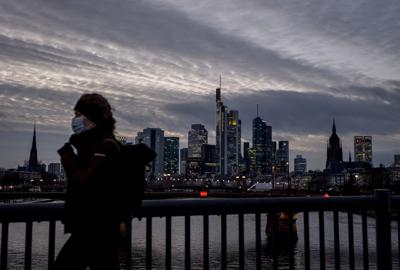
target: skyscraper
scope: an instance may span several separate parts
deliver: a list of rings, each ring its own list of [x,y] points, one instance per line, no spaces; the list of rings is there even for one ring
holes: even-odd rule
[[[216,144],[217,166],[217,174],[221,175],[225,175],[227,172],[227,134],[226,130],[227,120],[226,113],[228,109],[223,104],[221,97],[221,81],[220,83],[220,87],[216,89]]]
[[[191,158],[201,158],[202,156],[202,145],[208,143],[208,132],[202,124],[192,124],[191,129],[188,133],[188,157]]]
[[[279,141],[278,144],[278,149],[276,153],[276,161],[277,173],[285,174],[289,173],[289,142],[287,141]]]
[[[246,175],[250,173],[250,166],[251,162],[249,153],[250,149],[250,143],[248,142],[244,142],[243,145],[243,151],[244,161]]]
[[[236,110],[230,110],[227,114],[227,121],[228,119],[227,126],[227,163],[228,175],[236,175],[239,173],[239,169],[241,156],[241,121],[239,118],[239,112]]]
[[[182,175],[186,175],[187,173],[187,168],[188,152],[188,148],[182,148],[180,151],[180,168],[179,173]]]
[[[210,176],[211,175],[215,175],[216,171],[216,145],[204,144],[202,146],[202,159],[201,157],[202,165],[201,174],[204,175]]]
[[[155,151],[157,155],[156,159],[152,162],[151,171],[152,175],[159,175],[163,174],[164,170],[164,131],[159,128],[145,128],[142,132],[138,132],[135,141],[136,144],[141,143],[145,144],[154,151]]]
[[[372,165],[372,136],[354,136],[354,158],[356,162],[367,162]]]
[[[266,175],[272,173],[272,159],[273,155],[272,150],[272,127],[267,125],[265,121],[261,117],[257,116],[257,117],[253,119],[252,132],[253,148],[255,152],[256,157],[255,166],[255,174],[260,175]]]
[[[304,174],[307,170],[307,163],[306,159],[301,156],[303,155],[296,155],[296,158],[294,160],[294,170],[295,174]]]
[[[216,144],[217,166],[217,174],[222,175],[236,175],[239,169],[239,164],[241,153],[241,122],[239,118],[239,112],[234,110],[229,111],[227,107],[223,103],[221,97],[221,80],[220,83],[220,87],[216,89]]]
[[[327,151],[326,170],[334,172],[338,172],[343,170],[343,159],[342,146],[339,138],[336,132],[335,120],[333,120],[332,133],[328,141],[327,146]]]
[[[179,170],[179,137],[164,137],[164,173],[174,175],[178,174]]]

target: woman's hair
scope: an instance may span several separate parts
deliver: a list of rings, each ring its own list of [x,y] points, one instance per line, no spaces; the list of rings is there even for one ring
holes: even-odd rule
[[[115,119],[113,118],[112,109],[109,103],[106,98],[99,94],[95,93],[88,94],[83,94],[77,102],[74,109],[82,114],[86,117],[93,122],[100,128],[109,133],[113,133],[115,128]]]

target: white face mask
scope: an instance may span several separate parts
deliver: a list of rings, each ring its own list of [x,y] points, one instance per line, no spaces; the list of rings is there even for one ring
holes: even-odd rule
[[[84,116],[77,116],[73,118],[71,124],[72,129],[75,134],[79,134],[89,129],[85,125],[85,120]]]

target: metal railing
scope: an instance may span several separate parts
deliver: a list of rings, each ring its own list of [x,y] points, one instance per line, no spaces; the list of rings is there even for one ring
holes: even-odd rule
[[[209,250],[209,217],[213,215],[220,215],[221,222],[220,249],[221,247],[220,269],[227,269],[227,215],[238,215],[238,243],[239,269],[245,269],[244,234],[244,214],[255,214],[255,269],[262,269],[262,237],[261,214],[283,212],[289,213],[298,212],[303,213],[304,225],[304,269],[310,269],[310,225],[309,212],[318,212],[319,228],[319,260],[321,269],[326,269],[324,212],[333,212],[335,269],[340,269],[341,257],[339,239],[339,229],[338,212],[347,212],[348,220],[349,269],[355,269],[354,248],[353,214],[360,214],[362,219],[362,236],[364,269],[369,269],[367,215],[373,211],[376,219],[376,263],[377,269],[392,269],[391,244],[391,214],[394,209],[397,214],[400,209],[400,196],[390,196],[389,190],[377,190],[375,196],[353,196],[324,198],[318,197],[245,198],[237,199],[155,200],[144,201],[142,209],[137,215],[146,219],[146,269],[152,269],[152,217],[165,217],[165,269],[171,269],[172,231],[171,218],[177,216],[184,217],[184,246],[184,263],[186,270],[191,268],[191,216],[203,216],[203,269],[210,269]],[[55,231],[56,221],[62,220],[63,203],[54,203],[6,204],[0,205],[0,221],[2,225],[1,240],[1,263],[0,270],[7,270],[9,227],[11,223],[22,222],[26,223],[25,246],[25,269],[31,269],[32,259],[32,222],[49,221],[48,266],[50,270],[55,257]],[[273,269],[279,269],[277,243],[278,225],[275,219],[272,234]],[[126,253],[131,254],[131,248],[136,245],[132,241],[132,223],[128,223],[126,230],[127,248]],[[294,253],[289,251],[288,268],[294,270]],[[126,268],[130,270],[131,262],[131,256],[126,256]],[[294,236],[292,230],[288,230],[288,242],[292,241]],[[290,229],[294,221],[289,214],[288,225]],[[400,241],[400,225],[398,236]]]

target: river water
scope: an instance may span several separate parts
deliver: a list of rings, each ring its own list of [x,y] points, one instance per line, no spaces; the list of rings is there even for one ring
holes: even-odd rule
[[[23,269],[24,259],[25,233],[25,223],[14,223],[10,225],[8,264],[10,269]],[[49,226],[48,222],[33,223],[33,232],[32,269],[47,269],[48,230]],[[146,248],[145,235],[146,222],[144,218],[139,222],[136,218],[133,223],[132,269],[145,269]],[[164,269],[165,251],[165,218],[153,218],[153,230],[152,247],[153,269]],[[184,218],[175,216],[172,220],[172,269],[184,269]],[[191,220],[191,269],[202,269],[203,249],[203,217],[193,216]],[[227,250],[227,257],[228,269],[238,269],[239,262],[238,255],[238,215],[228,215],[227,220],[228,231]],[[209,258],[210,264],[210,269],[220,269],[220,216],[210,216]],[[255,215],[245,215],[245,261],[246,269],[255,269]],[[320,268],[319,255],[319,232],[318,213],[310,213],[310,238],[311,268],[316,270]],[[325,235],[326,269],[334,269],[333,213],[325,213]],[[339,213],[341,269],[349,269],[347,213]],[[354,241],[355,263],[356,269],[363,269],[363,256],[361,230],[361,216],[354,214]],[[295,269],[304,269],[304,255],[303,216],[300,212],[297,216],[297,224],[299,240],[294,247]],[[368,218],[368,237],[370,269],[376,269],[375,236],[375,222],[374,218]],[[268,251],[266,238],[264,231],[266,224],[266,216],[262,215],[261,219],[262,225],[262,259],[263,269],[272,269],[272,253]],[[399,267],[397,233],[397,223],[392,222],[392,257],[394,269]],[[57,221],[56,230],[56,255],[69,235],[63,235],[63,225]],[[279,251],[279,261],[280,269],[288,269],[288,256],[287,251]]]

